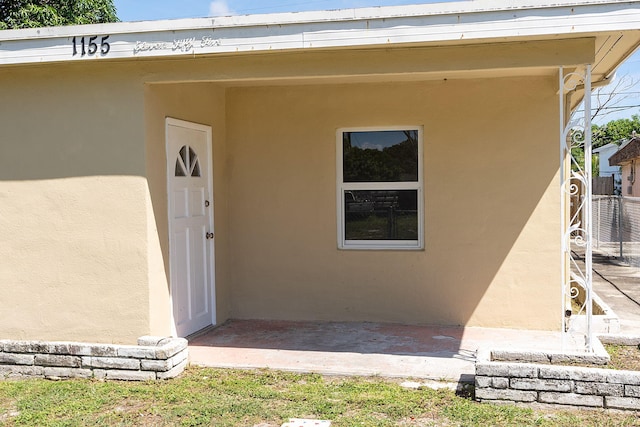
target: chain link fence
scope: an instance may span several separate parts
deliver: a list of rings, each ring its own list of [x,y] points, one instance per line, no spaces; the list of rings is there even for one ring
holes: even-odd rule
[[[593,248],[608,256],[616,257],[635,267],[640,267],[640,198],[615,196],[593,196],[592,206],[593,224]]]

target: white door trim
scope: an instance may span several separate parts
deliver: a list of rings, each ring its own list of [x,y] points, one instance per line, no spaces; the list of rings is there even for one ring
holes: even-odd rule
[[[206,166],[208,192],[205,196],[210,203],[207,210],[208,214],[208,227],[210,233],[215,233],[214,224],[213,164],[212,147],[212,130],[211,126],[186,121],[169,117],[165,117],[165,142],[167,181],[168,228],[169,246],[169,255],[171,258],[175,244],[173,237],[174,207],[172,202],[171,185],[172,173],[175,167],[175,159],[171,154],[169,136],[169,129],[171,126],[184,128],[204,132],[206,135],[206,148],[207,168]],[[211,316],[210,325],[216,325],[216,292],[215,281],[215,234],[214,239],[206,240],[208,247],[208,254],[207,258],[208,263],[209,303]],[[172,336],[178,336],[178,332],[176,328],[176,320],[174,314],[173,291],[175,283],[172,283],[173,273],[173,264],[170,258],[169,270],[171,318]],[[197,331],[189,331],[192,333]]]

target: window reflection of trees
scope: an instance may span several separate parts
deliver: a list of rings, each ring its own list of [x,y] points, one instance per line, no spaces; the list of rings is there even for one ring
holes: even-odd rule
[[[344,132],[343,137],[343,176],[344,182],[414,182],[418,180],[418,131],[414,130],[401,131],[355,132]],[[403,134],[405,138],[403,141],[386,146],[379,146],[373,148],[364,143],[358,144],[354,139],[365,138],[366,133],[373,140],[384,140],[385,136],[395,137],[399,134]]]

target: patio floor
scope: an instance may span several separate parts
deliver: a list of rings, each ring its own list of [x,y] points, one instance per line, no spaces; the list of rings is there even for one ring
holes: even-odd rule
[[[331,375],[376,375],[388,377],[418,378],[464,382],[472,381],[476,351],[481,345],[497,349],[540,350],[558,351],[562,346],[559,332],[466,327],[419,326],[373,323],[267,321],[261,320],[233,320],[189,339],[190,363],[202,366],[233,368],[265,368],[301,372],[312,372]],[[579,348],[574,343],[564,344],[573,349]]]

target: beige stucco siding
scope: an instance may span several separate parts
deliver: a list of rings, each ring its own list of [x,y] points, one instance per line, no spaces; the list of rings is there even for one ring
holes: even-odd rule
[[[3,131],[0,161],[0,198],[3,202],[0,226],[3,242],[0,246],[0,281],[3,285],[3,308],[0,312],[0,336],[13,338],[94,341],[134,343],[137,337],[147,334],[172,335],[168,274],[166,163],[164,124],[167,116],[210,125],[213,129],[216,237],[218,322],[230,317],[225,278],[227,273],[226,250],[219,248],[227,242],[226,207],[224,89],[209,84],[145,85],[146,67],[129,64],[87,64],[70,66],[54,65],[43,68],[5,70],[0,77],[0,87],[4,98],[17,101],[0,105],[0,123]]]
[[[638,161],[634,160],[621,165],[622,183],[622,195],[625,196],[637,197],[640,196],[640,179],[638,179]]]
[[[234,88],[227,91],[227,149],[229,153],[229,207],[232,316],[242,318],[353,320],[519,327],[558,328],[559,202],[557,195],[557,130],[551,125],[557,121],[557,102],[553,78],[516,78],[463,81],[438,81],[417,83]],[[425,251],[341,251],[336,248],[336,129],[343,127],[382,126],[424,125],[424,149]]]
[[[0,121],[2,153],[0,157],[0,260],[0,283],[2,287],[2,308],[0,312],[0,336],[9,338],[131,342],[139,335],[148,332],[147,245],[145,199],[147,193],[143,144],[143,93],[134,80],[108,67],[82,67],[49,66],[35,68],[5,69],[0,72]]]
[[[559,275],[560,269],[556,77],[548,70],[534,68],[520,47],[510,44],[507,64],[501,47],[483,49],[487,57],[476,56],[465,67],[458,48],[375,49],[352,56],[347,52],[314,51],[131,62],[88,61],[76,64],[5,68],[0,71],[0,127],[2,131],[0,163],[0,284],[3,288],[0,316],[0,337],[133,343],[143,334],[172,334],[166,182],[165,121],[166,116],[212,126],[217,322],[238,318],[350,320],[521,327],[551,329],[559,327]],[[339,127],[424,126],[424,251],[350,251],[337,249],[336,188],[336,131]],[[580,55],[586,57],[592,42],[580,41]],[[443,71],[449,59],[457,61],[454,74]],[[551,63],[557,50],[536,53]],[[528,77],[504,77],[511,73]]]

